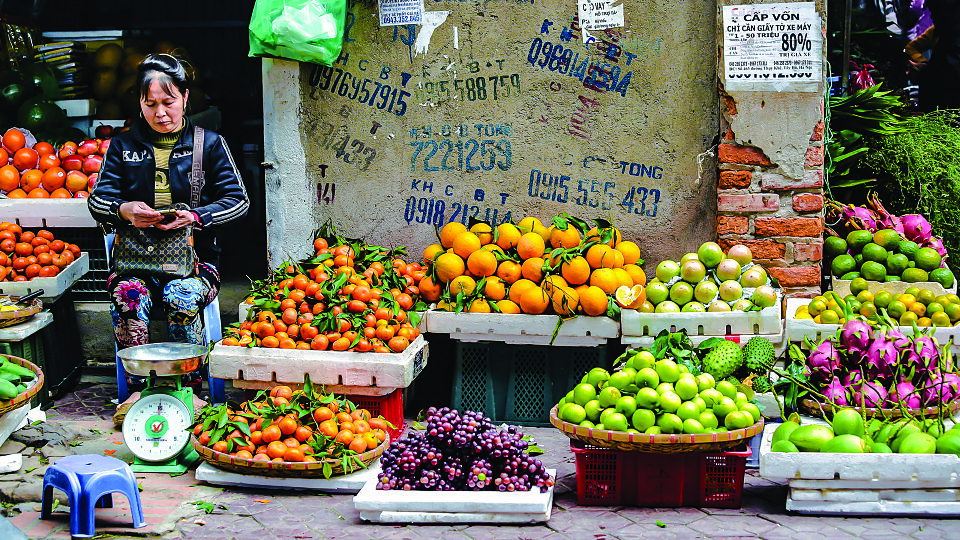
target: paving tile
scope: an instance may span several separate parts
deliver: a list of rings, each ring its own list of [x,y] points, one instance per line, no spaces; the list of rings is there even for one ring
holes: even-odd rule
[[[706,536],[734,537],[739,536],[758,536],[778,525],[759,517],[743,515],[745,516],[707,516],[686,525],[690,528]]]
[[[684,525],[667,525],[664,527],[659,527],[654,524],[646,524],[644,525],[636,524],[633,526],[616,532],[616,540],[647,540],[653,538],[657,540],[687,539],[700,538],[701,534]]]
[[[657,521],[670,525],[684,525],[702,518],[706,516],[705,512],[699,509],[693,508],[644,508],[627,507],[616,510],[616,513],[636,523],[644,525],[656,525]]]

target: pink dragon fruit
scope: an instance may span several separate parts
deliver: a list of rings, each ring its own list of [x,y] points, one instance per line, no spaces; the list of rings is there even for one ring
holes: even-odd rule
[[[843,377],[843,383],[845,387],[850,388],[854,387],[858,385],[862,382],[862,374],[858,371],[850,371]]]
[[[868,204],[876,213],[880,218],[879,223],[883,229],[892,229],[897,231],[901,236],[904,235],[904,229],[900,218],[887,211],[880,201],[875,191],[868,194]]]
[[[946,250],[941,239],[935,237],[930,239],[926,246],[921,247],[930,247],[937,251],[941,256],[944,260],[948,255]]]
[[[916,338],[910,346],[906,349],[906,353],[904,357],[904,365],[909,369],[913,369],[916,373],[925,374],[938,367],[939,353],[938,349],[932,337],[928,336],[921,336]]]
[[[841,211],[849,225],[856,229],[861,229],[873,232],[877,230],[878,224],[878,218],[871,210],[865,207],[860,207],[849,205],[841,205]]]
[[[847,353],[856,357],[860,357],[865,354],[870,344],[871,336],[871,327],[863,321],[858,319],[849,319],[840,330],[840,343]]]
[[[837,376],[833,376],[832,380],[827,385],[822,391],[823,395],[829,402],[835,406],[845,406],[849,405],[848,394],[846,389]]]
[[[901,221],[904,229],[904,235],[907,239],[922,245],[930,241],[932,237],[932,227],[928,221],[921,215],[917,214],[909,214],[901,217]]]
[[[892,341],[898,351],[903,351],[911,345],[911,340],[900,331],[899,328],[894,327],[885,329],[885,333],[887,340]]]
[[[865,365],[868,377],[875,379],[878,378],[886,378],[893,375],[899,355],[899,351],[894,342],[889,339],[884,331],[876,333],[863,356],[863,361]]]
[[[873,381],[868,381],[859,386],[854,392],[853,397],[854,404],[858,406],[862,406],[870,408],[879,408],[887,396],[887,390],[880,383]]]
[[[956,388],[952,388],[945,377],[941,377],[940,372],[933,372],[927,381],[923,386],[922,399],[923,405],[934,405],[941,403],[948,402],[956,393]],[[955,377],[957,374],[949,374]]]
[[[838,350],[834,345],[832,341],[826,340],[818,345],[810,354],[807,360],[807,364],[811,371],[811,375],[825,381],[836,373],[840,367],[840,355]]]
[[[915,386],[909,381],[903,380],[893,386],[887,396],[886,402],[898,407],[901,403],[908,408],[915,409],[921,407],[921,398]]]

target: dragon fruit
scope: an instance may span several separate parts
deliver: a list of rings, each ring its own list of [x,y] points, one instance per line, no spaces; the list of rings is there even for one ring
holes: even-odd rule
[[[948,255],[946,250],[941,239],[937,238],[931,238],[925,247],[930,247],[935,250],[945,259]]]
[[[862,382],[862,374],[858,371],[850,371],[843,377],[843,383],[845,387],[850,388],[854,387],[858,385]]]
[[[904,360],[905,366],[919,373],[923,374],[938,367],[939,351],[932,337],[928,336],[920,336],[915,339],[911,345],[907,348]]]
[[[832,380],[827,385],[822,392],[824,397],[835,406],[845,406],[849,405],[848,394],[846,388],[837,376],[833,376]]]
[[[933,372],[923,387],[922,398],[923,405],[932,405],[947,402],[955,395],[956,389],[952,387],[943,376],[942,378],[939,372]],[[949,374],[955,376],[955,374]]]
[[[871,192],[868,196],[868,205],[873,209],[880,219],[879,223],[883,229],[891,229],[896,230],[902,237],[904,234],[904,229],[901,219],[887,211],[880,201],[876,192]]]
[[[877,333],[864,354],[863,359],[867,373],[870,378],[886,378],[893,375],[899,355],[899,351],[893,341],[889,340],[885,332],[882,331]]]
[[[908,239],[922,245],[930,241],[932,237],[932,226],[922,215],[916,214],[908,214],[901,217],[901,221],[904,229],[904,236]]]
[[[807,360],[807,364],[811,371],[811,375],[826,380],[840,369],[840,356],[839,352],[832,341],[826,340],[818,345],[810,354]]]
[[[872,232],[877,230],[878,222],[877,218],[874,212],[867,208],[848,205],[842,205],[841,210],[842,214],[847,219],[848,223],[854,227]]]
[[[915,386],[910,381],[902,380],[893,386],[887,396],[886,402],[898,407],[901,403],[908,408],[913,409],[919,408],[921,404],[921,398]]]
[[[892,327],[885,330],[886,339],[892,342],[897,350],[900,351],[904,350],[911,345],[911,340],[898,329],[900,328]]]
[[[868,381],[859,386],[854,392],[853,399],[855,405],[871,408],[876,408],[880,407],[887,397],[888,392],[880,383],[873,381]]]
[[[840,342],[847,353],[856,357],[861,356],[865,354],[869,346],[871,338],[871,327],[863,321],[858,319],[850,319],[845,323],[840,332]]]

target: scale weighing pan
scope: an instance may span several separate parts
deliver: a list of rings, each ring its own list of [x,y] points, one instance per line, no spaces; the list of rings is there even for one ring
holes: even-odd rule
[[[200,366],[202,359],[208,354],[208,348],[201,345],[185,343],[151,343],[118,350],[117,355],[121,360],[126,371],[133,375],[144,377],[150,376],[152,370],[157,375],[175,375],[186,374],[197,370]]]

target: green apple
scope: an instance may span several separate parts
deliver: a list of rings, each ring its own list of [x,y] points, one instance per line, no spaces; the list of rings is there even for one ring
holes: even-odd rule
[[[598,398],[601,406],[605,408],[614,407],[617,401],[622,395],[620,391],[615,386],[607,385],[601,390]]]
[[[594,399],[587,402],[584,406],[585,411],[587,415],[587,419],[595,423],[599,420],[600,414],[603,409],[598,399]]]
[[[601,413],[600,418],[600,424],[606,425],[607,424],[606,420],[613,414],[617,412],[615,408],[612,407],[604,409]]]
[[[660,399],[660,395],[652,388],[646,387],[640,389],[635,396],[636,402],[638,407],[648,409],[654,409],[658,407]]]
[[[682,403],[682,399],[676,393],[671,391],[672,392],[665,392],[660,395],[660,408],[665,411],[672,413],[677,411]],[[736,405],[734,405],[734,410],[736,410]]]
[[[603,383],[609,380],[610,376],[609,372],[605,369],[600,367],[594,367],[587,375],[588,383],[594,386],[599,388]]]
[[[595,428],[595,424],[589,420],[584,420],[578,425],[581,427],[588,428],[592,429]]]
[[[741,429],[748,427],[753,424],[751,416],[749,413],[742,411],[734,411],[729,413],[725,416],[724,423],[725,427],[730,430]]]
[[[672,383],[679,379],[680,372],[678,366],[674,361],[667,359],[663,359],[656,362],[655,369],[659,377],[660,381]]]
[[[605,420],[604,425],[608,430],[625,432],[629,427],[627,417],[618,411],[608,415],[606,422]]]
[[[711,429],[715,429],[719,426],[719,422],[717,416],[711,411],[705,411],[700,413],[698,420],[704,428]]]
[[[691,401],[696,404],[697,404],[698,408],[702,413],[704,411],[708,408],[704,399],[698,395],[696,395],[693,399],[689,400]]]
[[[657,373],[652,367],[644,367],[638,371],[634,380],[636,385],[640,388],[656,388],[660,383],[659,375]]]
[[[733,399],[738,406],[738,408],[743,408],[744,404],[748,403],[747,396],[742,392],[738,391]]]
[[[652,353],[647,350],[642,350],[633,357],[633,367],[638,370],[645,368],[653,368],[656,362],[656,360]]]
[[[659,426],[655,425],[644,430],[644,434],[655,435],[659,435],[663,433],[662,429]]]
[[[683,433],[690,434],[697,434],[704,433],[705,430],[703,425],[696,419],[692,418],[683,420],[682,429]]]
[[[656,421],[656,415],[652,410],[646,409],[637,409],[631,417],[632,424],[636,429],[642,432],[648,428],[655,425]]]
[[[702,373],[696,376],[699,391],[715,388],[716,383],[714,378],[711,374],[707,373]]]
[[[740,410],[746,412],[750,414],[753,420],[752,424],[760,421],[761,413],[757,405],[753,403],[748,402],[741,406],[740,405]]]
[[[677,416],[678,416],[683,420],[690,418],[699,418],[700,411],[696,404],[691,401],[683,401],[676,411]]]
[[[674,384],[675,391],[684,401],[689,400],[698,394],[698,385],[694,376],[687,374],[685,376],[681,376]]]
[[[569,403],[564,406],[564,408],[559,411],[561,420],[578,425],[586,419],[586,413],[583,406],[575,403]]]
[[[713,408],[724,397],[719,391],[714,388],[709,388],[701,391],[698,395],[703,399],[706,404],[707,408]]]
[[[718,418],[725,418],[730,413],[739,410],[734,400],[729,397],[725,396],[716,404],[715,404],[712,410],[716,414]]]
[[[567,399],[568,403],[571,401],[585,407],[586,403],[596,398],[597,394],[596,387],[588,383],[577,385],[572,392],[573,394],[572,399]],[[570,397],[568,393],[568,398]]]
[[[631,417],[633,413],[637,410],[638,406],[636,399],[633,396],[625,395],[618,399],[615,406],[617,411],[622,413],[627,417]]]
[[[662,432],[668,434],[682,432],[683,426],[683,422],[677,415],[670,413],[663,413],[657,420],[656,425],[661,428]]]
[[[735,385],[728,381],[724,380],[717,383],[716,388],[721,394],[727,397],[731,398],[731,400],[735,400],[737,396],[737,390]]]
[[[625,387],[633,382],[633,378],[629,374],[622,371],[618,371],[611,374],[610,378],[604,388],[611,386],[622,391]]]
[[[661,395],[666,392],[674,392],[673,384],[666,382],[662,382],[657,386],[656,391]]]

